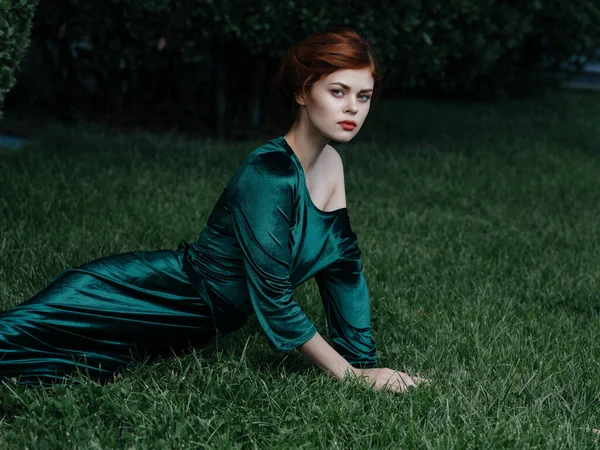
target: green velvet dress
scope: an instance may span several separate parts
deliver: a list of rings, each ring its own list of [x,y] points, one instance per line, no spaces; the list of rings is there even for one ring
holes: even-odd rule
[[[99,380],[108,380],[120,368],[135,363],[134,355],[164,355],[202,345],[216,335],[223,336],[244,325],[249,315],[255,313],[270,347],[279,353],[297,348],[315,335],[317,329],[294,299],[293,289],[313,276],[318,286],[328,326],[330,344],[354,367],[375,367],[376,347],[371,335],[369,295],[363,274],[356,234],[352,231],[347,208],[323,212],[312,203],[300,161],[284,138],[280,136],[253,150],[235,173],[217,201],[197,241],[190,243],[183,240],[176,250],[137,251],[103,257],[60,273],[28,301],[0,313],[0,380],[14,379],[21,384],[51,383],[69,379],[78,372]]]

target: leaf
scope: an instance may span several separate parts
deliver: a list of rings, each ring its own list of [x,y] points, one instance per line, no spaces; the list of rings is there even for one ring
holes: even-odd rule
[[[428,33],[424,32],[422,34],[423,38],[427,44],[427,45],[431,46],[432,44],[433,43],[431,38]]]

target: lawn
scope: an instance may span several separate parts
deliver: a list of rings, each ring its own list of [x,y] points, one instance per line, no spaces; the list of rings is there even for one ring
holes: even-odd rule
[[[433,384],[400,396],[328,378],[297,350],[284,354],[272,353],[254,315],[246,326],[207,348],[135,367],[108,384],[57,385],[49,389],[0,385],[0,438],[11,448],[324,448],[328,449],[407,448],[594,448],[600,440],[590,429],[600,425],[600,96],[561,92],[538,100],[472,104],[410,100],[388,101],[373,106],[364,128],[351,144],[334,144],[344,160],[348,210],[358,238],[371,299],[373,333],[380,365],[433,379]],[[0,153],[0,307],[7,308],[28,299],[61,271],[105,255],[129,251],[175,248],[181,240],[195,241],[221,191],[245,155],[268,139],[234,143],[187,137],[180,134],[123,133],[92,125],[68,128],[55,125],[36,132],[37,139],[18,152]],[[326,338],[327,329],[316,285],[312,279],[296,290],[296,299]]]

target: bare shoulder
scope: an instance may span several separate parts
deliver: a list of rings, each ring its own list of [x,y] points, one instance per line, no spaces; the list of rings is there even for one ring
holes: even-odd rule
[[[344,171],[342,158],[336,150],[331,146],[327,145],[324,151],[327,152],[328,171],[332,186],[331,190],[331,194],[327,203],[327,210],[333,210],[346,207],[346,202],[344,178]]]
[[[336,179],[343,178],[343,162],[341,157],[339,153],[332,146],[328,144],[325,148],[324,152],[326,153],[327,165],[330,172],[335,175]]]

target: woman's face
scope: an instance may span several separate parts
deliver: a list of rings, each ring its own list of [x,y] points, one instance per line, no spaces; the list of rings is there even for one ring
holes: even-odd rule
[[[361,128],[369,112],[374,84],[374,80],[369,69],[365,68],[360,70],[348,69],[340,70],[330,74],[312,86],[310,97],[304,102],[301,96],[297,99],[298,103],[307,107],[301,109],[302,120],[308,120],[317,131],[329,139],[339,142],[348,142],[356,135]],[[355,121],[355,127],[343,126],[338,122],[345,121]]]

